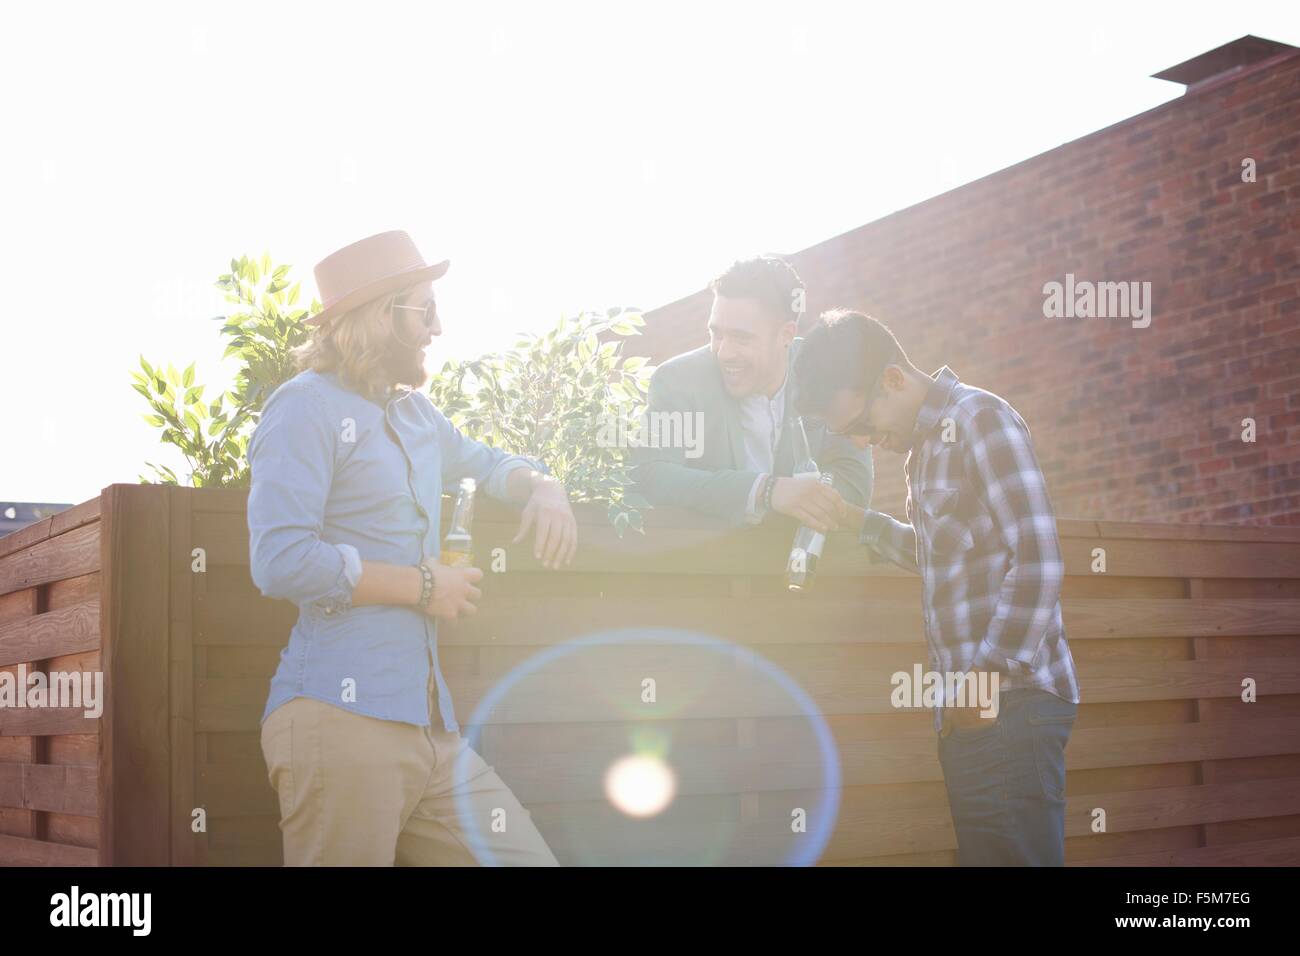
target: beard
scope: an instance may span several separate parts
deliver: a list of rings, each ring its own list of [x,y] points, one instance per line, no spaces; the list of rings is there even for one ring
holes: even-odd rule
[[[406,385],[415,389],[422,388],[429,378],[423,363],[423,355],[420,350],[403,345],[394,338],[390,337],[383,357],[382,364],[389,382],[400,385]]]

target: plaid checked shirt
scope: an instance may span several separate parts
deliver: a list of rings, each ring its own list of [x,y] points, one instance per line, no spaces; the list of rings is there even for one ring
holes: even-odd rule
[[[1064,631],[1059,598],[1064,570],[1055,517],[1025,422],[1009,404],[992,393],[963,384],[946,365],[938,371],[919,412],[906,462],[908,525],[880,512],[867,511],[859,541],[872,549],[872,561],[887,560],[922,575],[926,633],[932,669],[942,674],[978,669],[999,671],[999,691],[1036,686],[1076,704],[1080,699],[1075,669]],[[935,708],[935,725],[942,726],[941,708]]]

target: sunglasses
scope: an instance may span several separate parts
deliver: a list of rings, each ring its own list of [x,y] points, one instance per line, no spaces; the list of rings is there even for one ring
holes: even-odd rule
[[[414,306],[397,303],[394,303],[393,308],[417,312],[421,313],[421,321],[426,329],[432,328],[436,318],[436,304],[435,300],[431,299],[424,305],[420,306]]]

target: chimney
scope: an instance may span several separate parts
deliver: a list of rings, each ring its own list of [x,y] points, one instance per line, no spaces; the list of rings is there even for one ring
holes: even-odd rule
[[[1153,77],[1187,85],[1183,95],[1202,89],[1210,84],[1234,78],[1297,53],[1300,49],[1290,45],[1249,35],[1240,38],[1153,75]]]

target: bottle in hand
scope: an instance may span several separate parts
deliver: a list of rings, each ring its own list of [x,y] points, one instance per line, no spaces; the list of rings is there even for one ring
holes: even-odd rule
[[[455,567],[469,567],[473,565],[473,552],[471,531],[476,484],[473,478],[465,478],[460,481],[458,494],[447,532],[443,539],[440,556],[440,562],[445,565]]]
[[[825,535],[801,524],[796,533],[788,559],[786,571],[786,585],[791,592],[805,592],[812,587],[817,565],[825,543]],[[818,466],[811,455],[803,418],[798,418],[793,435],[795,459],[793,471],[794,477],[816,477],[825,484],[831,484],[832,479],[829,474],[821,474]]]

